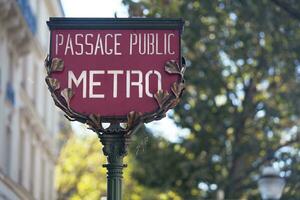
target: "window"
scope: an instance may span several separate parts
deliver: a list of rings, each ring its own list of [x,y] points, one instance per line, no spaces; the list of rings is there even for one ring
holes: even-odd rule
[[[48,186],[49,194],[49,199],[52,200],[53,200],[53,189],[54,185],[53,182],[54,176],[53,171],[51,168],[49,171],[49,179],[48,177],[49,183],[49,188]]]
[[[26,74],[27,72],[26,79],[26,91],[32,101],[33,97],[34,89],[33,90],[34,84],[34,64],[33,66],[34,61],[33,56],[29,54],[27,57]]]
[[[41,176],[40,181],[40,199],[43,200],[45,199],[45,160],[43,159],[41,159],[41,168],[40,173],[41,171],[40,178]]]
[[[23,176],[24,160],[24,131],[22,130],[20,131],[19,146],[19,170],[18,168],[19,173],[18,180],[21,185],[23,181]]]
[[[38,80],[37,73],[37,68],[35,62],[31,63],[33,64],[33,78],[32,82],[33,80],[32,84],[33,82],[32,88],[33,92],[32,101],[35,106],[37,96],[38,94],[38,86],[37,82],[38,84],[37,78]]]
[[[41,75],[42,71],[43,70],[39,69],[39,74],[38,78],[39,78],[37,83],[38,87],[38,94],[39,96],[37,97],[38,99],[37,105],[38,111],[42,120],[45,122],[45,118],[46,114],[44,111],[46,109],[44,109],[46,102],[45,103],[46,93],[47,91],[45,89],[44,82],[44,78],[42,76],[44,75]]]
[[[8,176],[10,172],[10,168],[11,152],[11,130],[9,126],[7,124],[6,129],[6,134],[5,151],[5,172]]]
[[[46,125],[47,123],[47,109],[49,105],[48,104],[48,99],[47,92],[48,92],[46,88],[43,86],[44,89],[43,90],[44,101],[43,102],[43,110],[42,114],[43,113],[42,115],[44,124]],[[46,127],[47,129],[47,126]]]
[[[0,66],[0,97],[2,94],[3,89],[2,86],[2,68],[1,67],[3,66]]]
[[[35,16],[36,16],[37,8],[37,1],[35,0],[30,0],[29,3],[30,1],[30,6]]]
[[[35,170],[35,146],[32,142],[31,147],[31,156],[30,161],[31,159],[30,166],[31,164],[30,170],[31,168],[30,173],[30,190],[33,195],[34,191],[34,186]]]
[[[26,89],[27,85],[27,81],[28,77],[27,79],[28,67],[28,58],[27,56],[21,61],[23,61],[23,65],[19,67],[23,68],[22,69],[22,78],[21,85],[23,89]]]
[[[9,51],[9,60],[8,75],[9,81],[13,82],[14,68],[14,66],[15,62],[14,64],[13,59],[14,55],[12,51]]]
[[[8,76],[8,80],[6,84],[5,94],[5,98],[7,102],[11,103],[12,106],[16,105],[15,104],[15,93],[13,84],[14,72],[14,68],[13,55],[11,51],[9,53],[9,59]]]

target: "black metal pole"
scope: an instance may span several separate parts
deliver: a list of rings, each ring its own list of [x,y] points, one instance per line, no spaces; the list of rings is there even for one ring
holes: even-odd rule
[[[125,134],[125,132],[120,129],[116,128],[116,123],[110,127],[112,127],[112,132],[99,135],[100,140],[103,145],[103,150],[104,154],[107,158],[107,164],[103,165],[107,170],[107,200],[122,200],[122,188],[123,168],[127,166],[123,163],[123,159],[127,152],[127,147],[129,144],[130,140],[129,136]]]

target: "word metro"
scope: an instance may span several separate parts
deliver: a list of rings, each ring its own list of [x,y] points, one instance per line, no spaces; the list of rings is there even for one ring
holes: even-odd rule
[[[94,87],[98,87],[103,86],[101,82],[96,80],[96,75],[111,75],[113,95],[112,98],[118,98],[119,92],[118,94],[119,77],[125,74],[126,78],[126,83],[125,81],[126,89],[126,98],[131,98],[131,87],[138,87],[138,97],[143,99],[143,90],[147,96],[152,98],[153,94],[150,90],[150,77],[155,75],[157,82],[157,88],[156,92],[162,89],[161,76],[160,72],[156,70],[149,70],[143,77],[143,72],[140,70],[130,70],[126,71],[122,70],[106,70],[108,71],[100,70],[90,70],[88,73],[85,69],[77,78],[72,71],[68,71],[68,88],[72,89],[74,85],[78,87],[82,84],[82,98],[105,98],[105,94],[94,94]],[[132,76],[137,75],[137,81],[132,81]],[[89,91],[87,94],[87,87],[89,83]],[[124,86],[124,83],[120,84]]]

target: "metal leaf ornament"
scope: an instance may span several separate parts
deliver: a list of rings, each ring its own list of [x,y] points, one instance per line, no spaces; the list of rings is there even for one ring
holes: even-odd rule
[[[168,109],[172,109],[176,107],[180,101],[180,98],[174,98],[176,99],[172,99],[168,105]]]
[[[171,61],[167,61],[165,65],[165,71],[171,74],[178,74],[182,75],[181,72],[180,66],[179,66],[175,60],[169,60]]]
[[[77,121],[75,119],[66,114],[64,116],[70,121]]]
[[[92,121],[87,123],[92,127],[96,127],[99,131],[99,129],[102,129],[101,118],[101,116],[100,115],[93,114],[89,115],[89,119]],[[91,123],[92,122],[94,124],[91,124]]]
[[[161,109],[165,103],[166,103],[169,98],[169,94],[168,91],[159,90],[154,96],[158,103],[160,107]]]
[[[184,57],[182,57],[182,64],[181,71],[182,77],[184,75],[186,68],[186,62]]]
[[[49,55],[48,54],[44,61],[44,65],[46,68],[48,76],[50,73],[50,69],[51,63]]]
[[[64,65],[64,61],[61,59],[57,58],[53,58],[51,64],[50,72],[58,72],[63,71]]]
[[[141,113],[139,112],[131,111],[127,116],[127,129],[129,130],[136,126],[136,125],[140,123],[141,115]]]
[[[51,90],[51,91],[55,91],[59,89],[60,88],[60,84],[58,80],[53,78],[47,77],[46,79],[46,83],[47,83]]]
[[[176,97],[177,98],[179,98],[181,96],[182,92],[184,89],[185,88],[183,83],[180,83],[174,82],[172,85],[171,89],[174,94]]]
[[[61,91],[61,97],[62,95],[65,100],[69,108],[69,103],[71,99],[74,95],[74,91],[73,93],[72,89],[68,88],[65,88],[65,89]]]

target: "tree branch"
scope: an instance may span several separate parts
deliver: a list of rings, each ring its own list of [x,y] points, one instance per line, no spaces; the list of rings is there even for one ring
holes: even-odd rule
[[[269,155],[267,155],[254,167],[252,167],[245,171],[244,176],[242,176],[235,180],[237,182],[241,181],[241,180],[245,179],[245,177],[249,176],[249,174],[257,170],[269,160]],[[291,145],[295,143],[299,142],[299,141],[298,137],[293,140],[291,140],[283,144],[279,145],[275,148],[271,150],[273,155],[280,149],[283,147]],[[300,135],[300,133],[297,134]]]
[[[295,19],[299,20],[300,22],[300,12],[297,12],[297,10],[290,7],[288,3],[286,2],[284,2],[280,0],[271,0],[272,2],[283,10],[288,14]]]
[[[247,117],[252,114],[250,114],[253,106],[253,98],[255,91],[255,84],[253,79],[252,77],[249,81],[249,85],[245,86],[244,87],[245,98],[244,99],[242,103],[243,111],[237,115],[240,115],[235,118],[234,135],[234,143],[232,147],[232,158],[231,165],[229,169],[229,177],[231,177],[228,182],[227,186],[225,188],[225,195],[231,195],[227,193],[232,193],[229,191],[235,190],[233,187],[234,183],[236,179],[236,175],[235,172],[237,167],[237,163],[241,155],[239,155],[239,148],[242,135],[243,132],[245,128],[245,124]],[[230,196],[225,197],[230,199]]]

